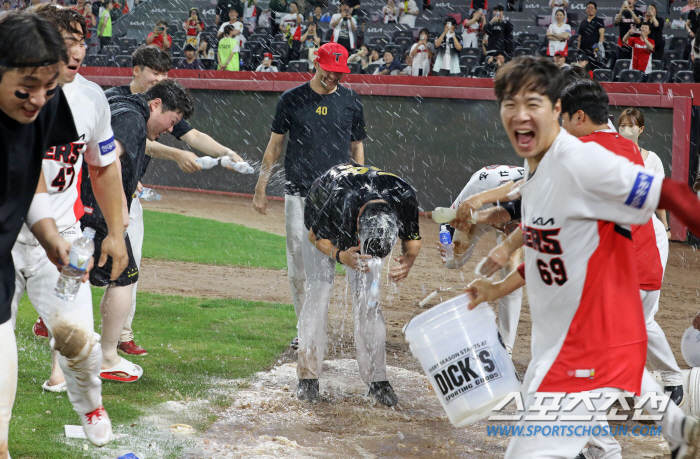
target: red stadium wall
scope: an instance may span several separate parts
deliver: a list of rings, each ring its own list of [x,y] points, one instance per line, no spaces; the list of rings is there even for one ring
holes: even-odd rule
[[[653,108],[673,109],[672,179],[688,182],[690,176],[691,148],[696,148],[697,139],[691,142],[691,126],[693,106],[700,106],[700,84],[646,84],[602,83],[610,97],[611,105]],[[493,80],[489,79],[355,75],[347,75],[342,82],[362,95],[480,100],[496,100],[493,91]],[[311,79],[312,74],[237,72],[185,70],[173,70],[168,74],[190,89],[283,92]],[[128,84],[131,80],[132,72],[131,68],[113,68],[85,67],[80,70],[83,76],[103,86],[114,86]],[[671,216],[671,227],[674,240],[686,240],[687,228]]]

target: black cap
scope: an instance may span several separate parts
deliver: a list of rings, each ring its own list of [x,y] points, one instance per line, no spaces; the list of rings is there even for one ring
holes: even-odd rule
[[[188,43],[184,46],[183,51],[183,52],[188,51],[196,51],[196,48],[190,43]]]
[[[589,59],[585,52],[578,52],[576,56],[576,60],[579,61],[588,61]]]

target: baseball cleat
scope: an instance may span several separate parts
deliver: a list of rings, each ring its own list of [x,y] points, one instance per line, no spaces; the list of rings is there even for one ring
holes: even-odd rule
[[[138,356],[149,355],[146,349],[140,346],[135,344],[133,340],[125,342],[120,342],[118,345],[118,350],[130,355],[134,355]]]
[[[683,404],[684,400],[684,392],[682,384],[677,386],[664,386],[664,392],[679,408]]]
[[[693,416],[684,416],[682,427],[683,439],[683,443],[671,453],[671,459],[696,459],[700,443],[700,420]]]
[[[48,338],[48,330],[41,317],[39,317],[33,326],[33,332],[36,336],[44,338]]]
[[[294,350],[298,350],[299,344],[299,339],[300,338],[296,337],[290,342],[290,347]]]
[[[369,387],[369,395],[371,395],[380,403],[386,406],[390,407],[395,406],[398,402],[398,396],[394,392],[392,387],[388,381],[381,381],[377,382],[372,382]]]
[[[87,438],[93,445],[100,447],[104,446],[110,442],[112,438],[112,427],[110,418],[102,405],[95,410],[89,413],[80,416],[82,425]]]
[[[65,381],[61,383],[54,385],[49,385],[49,381],[47,379],[42,385],[42,387],[43,391],[54,392],[66,392],[67,390],[66,382]]]
[[[298,385],[296,394],[299,400],[307,400],[313,403],[317,403],[319,396],[319,383],[318,379],[300,379]]]

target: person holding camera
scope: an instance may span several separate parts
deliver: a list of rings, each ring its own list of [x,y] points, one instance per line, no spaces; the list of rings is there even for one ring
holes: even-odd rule
[[[647,10],[644,17],[644,22],[648,23],[650,28],[649,38],[653,41],[655,48],[651,59],[662,61],[665,49],[665,41],[663,33],[664,23],[664,18],[658,16],[657,10],[657,6],[653,4],[647,5]]]
[[[436,52],[434,45],[428,42],[430,31],[426,28],[422,28],[419,33],[419,38],[417,43],[413,44],[409,52],[410,56],[413,58],[412,71],[412,76],[428,76],[432,59]]]
[[[397,23],[399,15],[398,9],[396,8],[394,0],[388,0],[386,5],[382,8],[383,19],[383,23],[387,24],[390,23]]]
[[[485,54],[492,54],[497,51],[503,52],[507,52],[507,44],[512,41],[513,25],[505,19],[503,5],[498,4],[494,7],[492,20],[484,27],[484,37],[482,41],[482,47]]]
[[[189,17],[183,24],[183,28],[186,33],[186,43],[196,47],[198,39],[197,38],[200,32],[204,31],[204,23],[199,18],[199,14],[197,8],[191,8]]]
[[[344,1],[339,8],[340,12],[332,16],[330,26],[334,29],[332,42],[340,44],[348,50],[350,54],[356,47],[355,31],[357,30],[357,23],[356,19],[352,17],[347,1]]]
[[[409,27],[414,28],[417,16],[419,15],[419,11],[415,0],[405,0],[399,4],[399,23],[402,24],[409,25]]]
[[[359,63],[362,69],[362,70],[366,69],[369,64],[369,57],[370,59],[368,47],[363,44],[358,51],[358,52],[348,58],[348,63]]]
[[[456,25],[456,20],[449,16],[445,21],[445,28],[442,34],[435,40],[435,47],[437,51],[437,57],[432,71],[439,76],[447,76],[460,74],[461,70],[459,64],[459,52],[463,48],[455,31]]]
[[[289,46],[289,50],[287,56],[287,61],[296,60],[300,59],[302,31],[303,15],[299,13],[299,7],[297,2],[290,2],[290,12],[283,17],[280,23],[279,30],[285,36],[285,40]]]
[[[469,48],[478,48],[479,37],[483,34],[483,29],[486,24],[486,18],[482,11],[478,10],[473,10],[469,18],[463,21],[463,32],[462,36],[463,40],[463,46]]]
[[[686,25],[685,27],[689,34],[689,38],[694,38],[696,32],[700,26],[700,0],[696,0],[693,5],[695,6],[687,12],[687,16],[685,20]]]
[[[619,25],[618,49],[617,54],[618,59],[630,59],[632,55],[632,48],[624,44],[624,40],[623,39],[632,28],[636,30],[636,26],[642,24],[643,13],[639,10],[635,8],[635,4],[636,0],[624,0],[620,10],[616,16],[614,21],[615,25]]]
[[[655,47],[654,42],[649,37],[650,29],[649,24],[645,22],[641,27],[640,35],[637,36],[634,30],[631,28],[623,38],[623,43],[633,49],[630,69],[639,70],[647,74],[652,71],[652,57],[651,57]]]
[[[148,45],[155,46],[161,49],[166,51],[170,49],[172,45],[172,40],[171,36],[167,32],[168,26],[166,21],[160,20],[162,21],[158,21],[153,31],[147,36],[146,43]]]

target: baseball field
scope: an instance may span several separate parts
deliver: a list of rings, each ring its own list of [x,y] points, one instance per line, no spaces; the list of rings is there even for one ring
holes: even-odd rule
[[[36,314],[25,297],[20,307],[17,329],[20,364],[19,385],[10,435],[14,458],[116,458],[129,452],[140,458],[403,458],[414,457],[487,458],[502,457],[509,438],[487,436],[486,421],[461,429],[452,428],[400,331],[418,309],[415,305],[435,289],[465,285],[472,280],[474,266],[495,242],[493,235],[482,239],[471,261],[460,271],[444,269],[435,250],[438,226],[421,217],[422,251],[406,282],[382,285],[382,309],[386,318],[388,376],[399,397],[399,405],[393,409],[375,405],[360,382],[354,357],[352,309],[343,272],[337,274],[329,313],[328,348],[321,384],[321,400],[316,406],[296,400],[295,352],[286,347],[297,331],[286,274],[283,203],[271,200],[266,216],[255,213],[249,199],[212,194],[164,191],[161,202],[144,202],[146,232],[135,323],[136,341],[147,349],[150,355],[131,359],[145,369],[144,377],[135,384],[103,383],[103,398],[119,438],[101,450],[80,439],[65,439],[64,425],[79,423],[65,394],[41,393],[41,383],[48,377],[50,360],[47,343],[30,333]],[[680,354],[680,338],[700,308],[700,281],[694,273],[700,265],[698,255],[692,248],[674,243],[671,247],[657,320],[664,330],[682,368],[687,368]],[[619,437],[625,458],[671,457],[662,437]],[[517,371],[524,373],[529,359],[530,318],[525,300],[513,356]],[[434,299],[428,307],[459,293],[457,288]],[[93,289],[96,316],[102,291]]]

